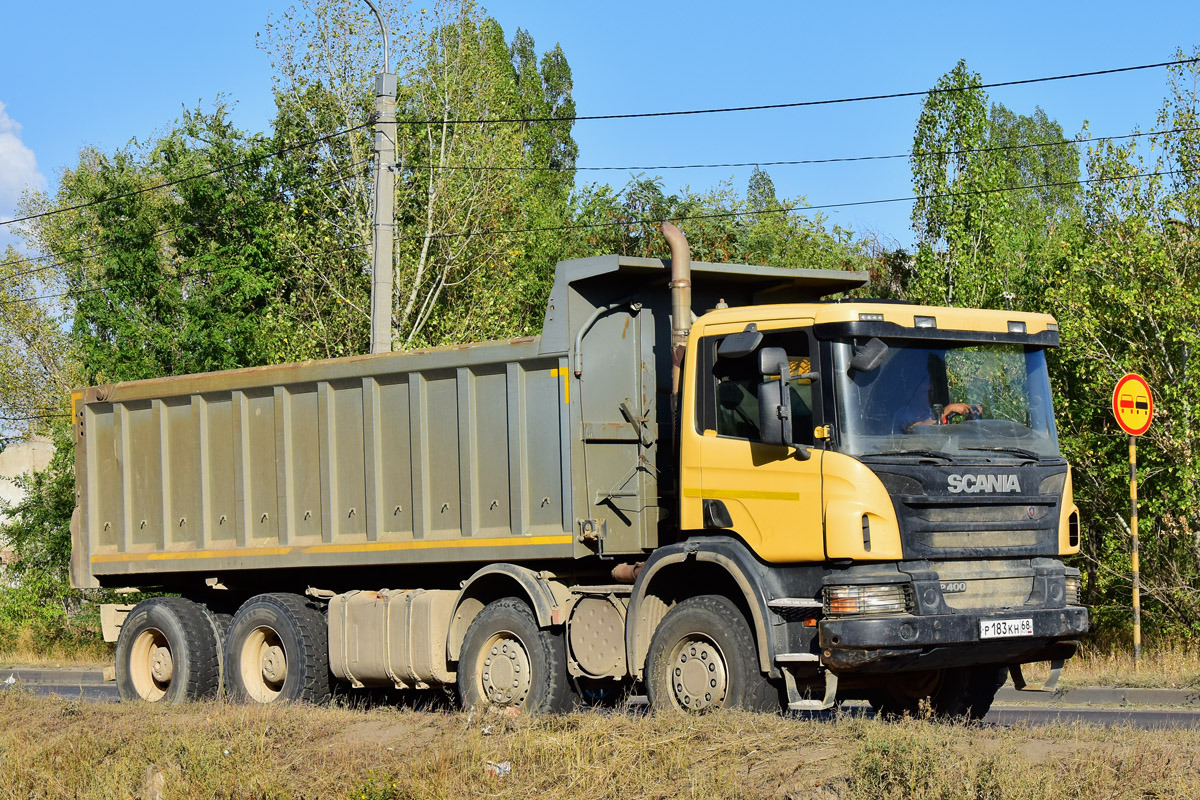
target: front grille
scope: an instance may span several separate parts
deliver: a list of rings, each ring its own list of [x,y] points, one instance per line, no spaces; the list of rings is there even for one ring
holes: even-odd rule
[[[1057,554],[1061,495],[1066,475],[1065,465],[1019,467],[1019,485],[1028,491],[1037,488],[1037,495],[977,487],[1007,486],[1011,483],[998,479],[1016,475],[1017,467],[904,465],[871,466],[889,491],[898,519],[904,556],[908,559],[987,558],[1022,558]],[[976,477],[972,483],[952,482],[950,477],[965,474]]]
[[[1034,572],[1028,561],[1013,562],[993,562],[984,567],[972,562],[942,562],[935,566],[943,588],[943,598],[947,606],[956,610],[987,608],[1009,608],[1023,606],[1030,596],[1034,585]]]

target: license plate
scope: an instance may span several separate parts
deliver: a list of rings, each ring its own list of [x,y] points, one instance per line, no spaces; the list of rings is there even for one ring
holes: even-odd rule
[[[1029,636],[1033,635],[1032,618],[1022,618],[1020,619],[1003,619],[981,620],[980,625],[980,639],[988,639]]]

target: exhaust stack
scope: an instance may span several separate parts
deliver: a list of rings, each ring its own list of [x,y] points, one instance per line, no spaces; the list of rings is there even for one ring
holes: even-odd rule
[[[672,376],[672,406],[676,406],[677,400],[680,390],[683,359],[691,322],[691,270],[690,249],[685,236],[676,226],[668,222],[662,222],[661,230],[670,247],[672,260],[670,288],[672,293],[672,334],[671,338]]]

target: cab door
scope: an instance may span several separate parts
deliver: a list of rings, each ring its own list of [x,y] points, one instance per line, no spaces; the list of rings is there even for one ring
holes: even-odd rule
[[[697,389],[697,424],[700,432],[699,443],[700,491],[706,528],[727,528],[741,538],[765,561],[777,563],[824,560],[821,485],[821,450],[805,447],[811,457],[802,461],[795,448],[763,444],[759,435],[757,388],[764,380],[757,370],[757,355],[722,359],[716,354],[723,336],[710,336],[702,340]],[[809,380],[790,380],[793,438],[798,445],[812,445],[815,426],[822,424],[819,387]],[[787,352],[793,377],[811,371],[810,353],[815,352],[808,328],[789,320],[786,328],[772,330],[767,323],[758,325],[764,336],[761,347],[781,347]]]

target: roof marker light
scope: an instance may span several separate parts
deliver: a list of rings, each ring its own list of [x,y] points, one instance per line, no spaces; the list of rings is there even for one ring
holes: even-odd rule
[[[867,313],[860,313],[858,317],[859,321],[863,321],[880,322],[884,321],[884,314],[880,313]]]

